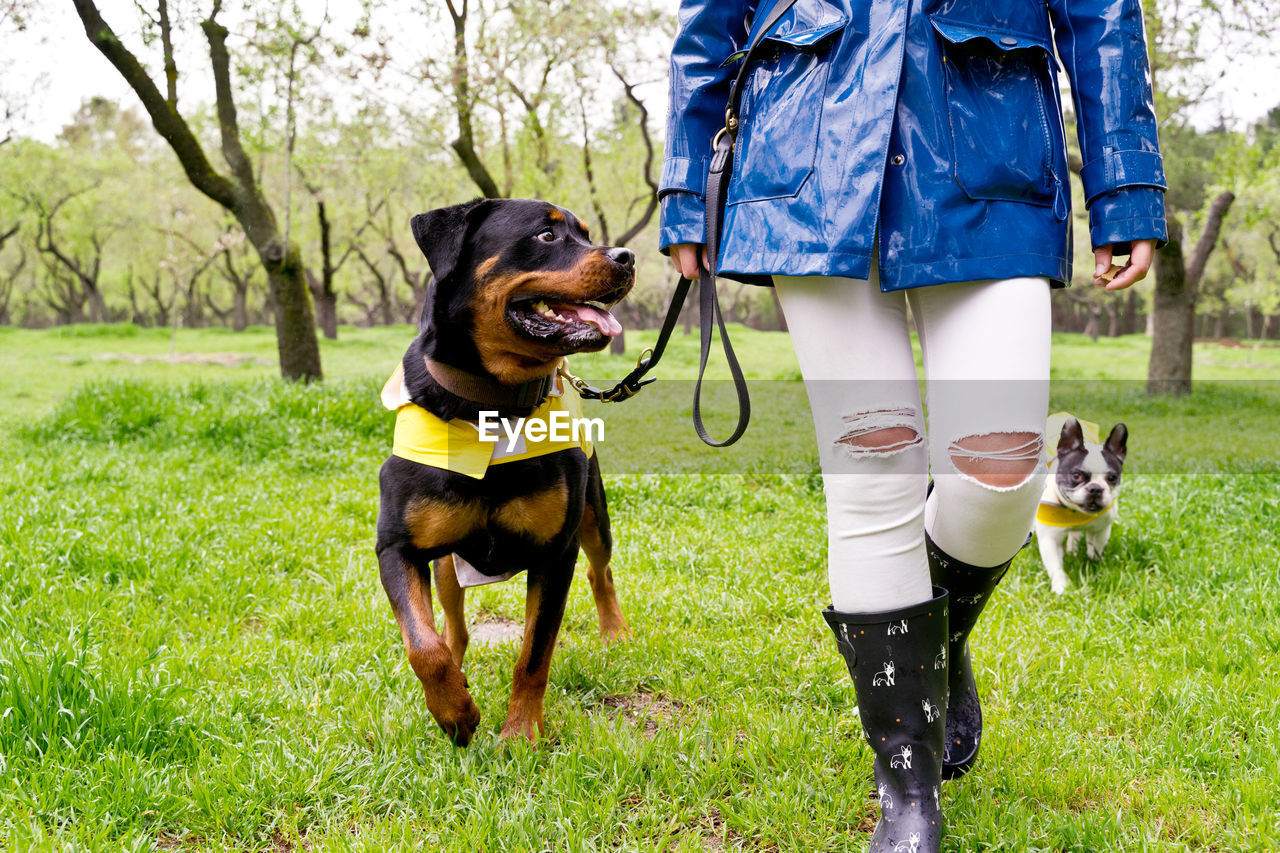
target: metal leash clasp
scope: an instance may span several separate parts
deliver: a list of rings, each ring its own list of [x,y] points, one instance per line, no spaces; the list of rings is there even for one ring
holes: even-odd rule
[[[567,367],[567,362],[562,361],[556,372],[584,398],[599,400],[605,402],[619,402],[629,399],[637,394],[642,387],[656,381],[656,377],[641,378],[648,367],[654,351],[652,347],[646,347],[637,359],[636,367],[629,376],[617,384],[614,388],[607,390],[597,388],[570,372]]]

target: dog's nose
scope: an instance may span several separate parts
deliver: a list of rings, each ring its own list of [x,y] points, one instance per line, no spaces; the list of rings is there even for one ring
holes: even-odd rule
[[[1088,485],[1086,491],[1089,495],[1094,497],[1102,495],[1105,489],[1099,484],[1093,483]]]
[[[618,247],[607,250],[606,254],[610,259],[628,269],[633,269],[635,264],[635,256],[634,252],[626,248]]]

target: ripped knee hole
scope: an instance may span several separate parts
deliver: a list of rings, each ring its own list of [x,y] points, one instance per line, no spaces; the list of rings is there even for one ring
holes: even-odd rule
[[[1027,481],[1035,472],[1041,463],[1044,444],[1044,434],[1031,432],[1008,432],[971,435],[958,439],[950,444],[948,452],[956,471],[971,478],[984,485],[1000,488],[1013,488]]]
[[[916,415],[913,409],[907,408],[881,409],[844,416],[845,432],[834,442],[850,453],[857,455],[889,455],[923,443],[923,439],[915,425]]]

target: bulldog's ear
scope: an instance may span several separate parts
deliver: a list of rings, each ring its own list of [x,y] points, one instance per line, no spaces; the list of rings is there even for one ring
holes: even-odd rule
[[[1104,444],[1104,449],[1109,451],[1123,461],[1125,459],[1127,451],[1127,427],[1121,422],[1114,426]]]
[[[1077,418],[1071,417],[1063,424],[1056,451],[1059,456],[1074,450],[1083,449],[1084,445],[1084,440],[1081,426]]]
[[[453,271],[461,255],[468,233],[473,225],[491,204],[488,199],[477,199],[467,203],[437,209],[411,217],[410,226],[415,240],[431,266],[435,282],[441,282],[448,278]]]

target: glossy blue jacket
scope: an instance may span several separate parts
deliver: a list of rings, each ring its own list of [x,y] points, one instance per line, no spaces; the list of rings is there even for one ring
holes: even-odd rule
[[[881,288],[887,291],[954,281],[1041,275],[1059,283],[1071,280],[1070,189],[1054,45],[1072,84],[1092,245],[1116,244],[1122,254],[1130,240],[1165,237],[1163,178],[1139,0],[797,0],[772,29],[745,85],[719,261],[721,273],[869,276],[873,251],[878,251]],[[755,35],[750,21],[763,22],[774,0],[683,0],[671,64],[669,120],[662,180],[661,245],[705,242],[703,189],[713,138],[724,125],[729,85],[738,68],[739,52]]]

